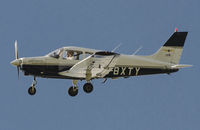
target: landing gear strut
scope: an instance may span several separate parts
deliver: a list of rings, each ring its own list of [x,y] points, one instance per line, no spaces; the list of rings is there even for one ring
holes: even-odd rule
[[[74,80],[72,81],[73,85],[74,86],[71,86],[68,90],[68,94],[73,97],[77,95],[78,93],[78,88],[77,84],[78,80]]]
[[[33,96],[33,94],[34,96],[36,92],[36,88],[35,87],[37,83],[36,78],[35,76],[32,84],[28,90],[28,93]]]

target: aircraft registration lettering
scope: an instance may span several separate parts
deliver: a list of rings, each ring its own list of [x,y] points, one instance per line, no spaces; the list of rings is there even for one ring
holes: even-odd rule
[[[136,68],[132,67],[114,67],[113,69],[113,73],[112,71],[113,75],[127,76],[136,75],[136,77],[139,73],[140,69],[140,67],[134,67]]]
[[[139,72],[140,68],[138,67],[136,67],[135,70],[136,70],[136,74],[135,75],[137,76]]]
[[[131,73],[133,69],[133,67],[129,67],[128,70],[129,68],[129,74],[127,75],[131,75]]]
[[[115,67],[113,71],[114,76],[115,75],[118,75],[119,73],[119,67]]]
[[[126,67],[122,67],[122,70],[120,75],[125,75],[125,73]]]

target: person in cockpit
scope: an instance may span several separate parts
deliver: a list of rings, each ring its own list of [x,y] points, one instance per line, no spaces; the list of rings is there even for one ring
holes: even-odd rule
[[[67,59],[72,60],[74,59],[74,52],[72,51],[68,51],[67,54]]]

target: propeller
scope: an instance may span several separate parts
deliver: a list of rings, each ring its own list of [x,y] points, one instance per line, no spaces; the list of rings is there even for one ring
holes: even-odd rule
[[[15,55],[16,59],[20,58],[18,56],[18,51],[17,40],[15,40]]]
[[[18,53],[18,49],[17,40],[15,40],[15,56],[16,60],[19,59]],[[19,64],[17,67],[17,72],[18,78],[19,80],[19,66],[20,68]]]

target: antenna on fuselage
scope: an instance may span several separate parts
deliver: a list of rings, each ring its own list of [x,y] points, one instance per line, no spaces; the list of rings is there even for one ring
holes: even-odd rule
[[[142,46],[141,46],[131,55],[136,55],[142,48]]]
[[[123,44],[121,43],[117,45],[112,51],[112,52],[116,52],[114,51],[116,50]]]

